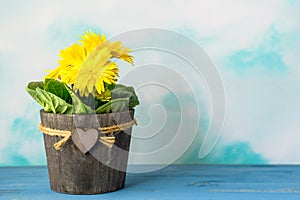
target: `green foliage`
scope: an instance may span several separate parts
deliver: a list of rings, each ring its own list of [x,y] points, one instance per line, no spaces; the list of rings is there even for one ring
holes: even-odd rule
[[[26,88],[26,90],[43,108],[47,112],[57,113],[62,114],[79,114],[98,113],[96,114],[115,112],[121,112],[129,109],[133,109],[139,102],[138,98],[133,88],[122,85],[108,85],[108,91],[112,93],[112,98],[108,101],[101,102],[97,97],[91,96],[83,98],[78,96],[73,90],[69,88],[66,84],[56,80],[50,79],[46,79],[45,82],[30,82]],[[94,111],[90,106],[97,108]]]
[[[119,84],[118,83],[112,91],[112,99],[125,98],[129,98],[129,103],[128,107],[129,109],[133,109],[135,106],[139,105],[139,101],[137,96],[133,87],[129,87]]]
[[[115,88],[116,85],[114,84],[110,84],[106,86],[107,89],[111,91]]]
[[[100,106],[96,111],[96,113],[100,114],[101,113],[120,112],[130,109],[132,109],[139,104],[139,101],[137,95],[136,95],[133,87],[129,87],[119,84],[117,85],[115,85],[115,86],[111,92],[112,94],[112,99],[106,103]]]
[[[44,90],[53,94],[63,99],[68,103],[72,103],[72,100],[70,95],[68,91],[65,86],[65,84],[59,81],[52,79],[46,79],[45,82],[44,86]]]
[[[35,90],[29,88],[29,85],[26,89],[27,92],[43,107],[46,112],[60,113],[63,114],[71,114],[73,111],[73,106],[67,103],[66,101],[55,95],[40,88],[41,87],[36,87]],[[32,86],[31,84],[30,88]]]
[[[40,82],[30,82],[27,87],[32,90],[35,90],[37,88],[43,89],[44,87],[44,82],[42,81],[38,81]]]
[[[128,110],[128,106],[129,98],[117,98],[119,99],[114,99],[109,101],[98,108],[96,111],[97,114],[106,113],[115,112],[119,112],[123,111]]]
[[[75,114],[94,113],[93,109],[88,106],[82,102],[80,98],[66,85],[65,86],[65,87],[70,95],[72,99],[74,109],[73,112]]]

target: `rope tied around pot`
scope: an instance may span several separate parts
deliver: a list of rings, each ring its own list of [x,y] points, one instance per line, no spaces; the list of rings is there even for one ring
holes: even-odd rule
[[[60,150],[63,145],[72,137],[72,131],[66,130],[62,130],[54,129],[47,127],[43,126],[40,122],[38,127],[40,131],[47,135],[52,136],[56,136],[63,137],[60,141],[56,142],[53,146],[56,150]],[[126,130],[136,125],[137,125],[136,121],[134,118],[133,120],[122,124],[119,124],[106,127],[99,127],[98,130],[100,134],[104,134],[107,135],[112,133],[115,132]],[[111,148],[112,146],[115,142],[115,136],[106,136],[102,137],[100,136],[98,141]]]

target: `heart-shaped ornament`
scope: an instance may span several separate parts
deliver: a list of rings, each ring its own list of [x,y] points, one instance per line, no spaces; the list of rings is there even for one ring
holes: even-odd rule
[[[73,142],[81,152],[85,154],[86,153],[94,146],[98,139],[98,131],[95,129],[91,129],[85,130],[78,128],[77,128],[72,131],[72,140]]]

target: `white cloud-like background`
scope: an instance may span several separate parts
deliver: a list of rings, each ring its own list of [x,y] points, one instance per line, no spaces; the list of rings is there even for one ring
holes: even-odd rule
[[[198,153],[202,137],[200,133],[188,151],[176,163],[300,163],[300,147],[299,143],[300,117],[300,69],[299,59],[300,45],[300,13],[300,0],[264,0],[184,1],[165,2],[161,1],[50,1],[46,2],[36,1],[2,1],[0,22],[1,30],[0,44],[1,100],[0,127],[0,165],[36,165],[45,164],[42,136],[36,129],[39,118],[38,113],[39,107],[26,93],[24,88],[29,80],[40,80],[45,74],[44,70],[54,68],[57,63],[59,50],[78,40],[78,35],[89,29],[106,34],[111,37],[130,30],[149,27],[169,29],[185,35],[204,47],[208,54],[215,63],[223,80],[226,93],[226,120],[222,135],[216,147],[205,159],[198,159]],[[172,110],[174,101],[166,98],[164,91],[156,93],[157,97],[151,99],[166,105],[166,109]],[[152,61],[167,64],[167,59],[153,54]],[[138,115],[142,117],[147,107],[147,103],[141,105]],[[200,130],[205,128],[208,122],[204,120],[200,124]],[[133,141],[133,148],[138,150],[139,144]],[[209,107],[204,99],[203,106]],[[173,123],[177,123],[175,116]],[[158,159],[163,162],[164,158]]]

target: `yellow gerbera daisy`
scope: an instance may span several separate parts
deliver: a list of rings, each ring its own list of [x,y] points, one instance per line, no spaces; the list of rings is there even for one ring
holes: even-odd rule
[[[79,90],[80,95],[87,96],[95,90],[100,94],[105,91],[104,83],[111,84],[115,84],[119,69],[117,68],[117,64],[109,60],[113,58],[121,59],[132,64],[133,64],[133,56],[129,55],[131,51],[129,48],[124,48],[121,42],[113,42],[107,41],[105,35],[97,34],[91,31],[87,31],[81,37],[80,44],[75,44],[60,51],[60,58],[58,67],[50,72],[45,78],[59,79],[63,82],[72,85],[74,84],[74,88]]]
[[[109,61],[112,56],[107,48],[103,48],[98,51],[98,47],[93,51],[91,52],[84,62],[78,74],[74,85],[74,89],[78,89],[81,96],[87,96],[92,93],[96,91],[100,94],[105,91],[104,83],[111,84],[115,84],[119,69],[117,68],[117,64]]]

